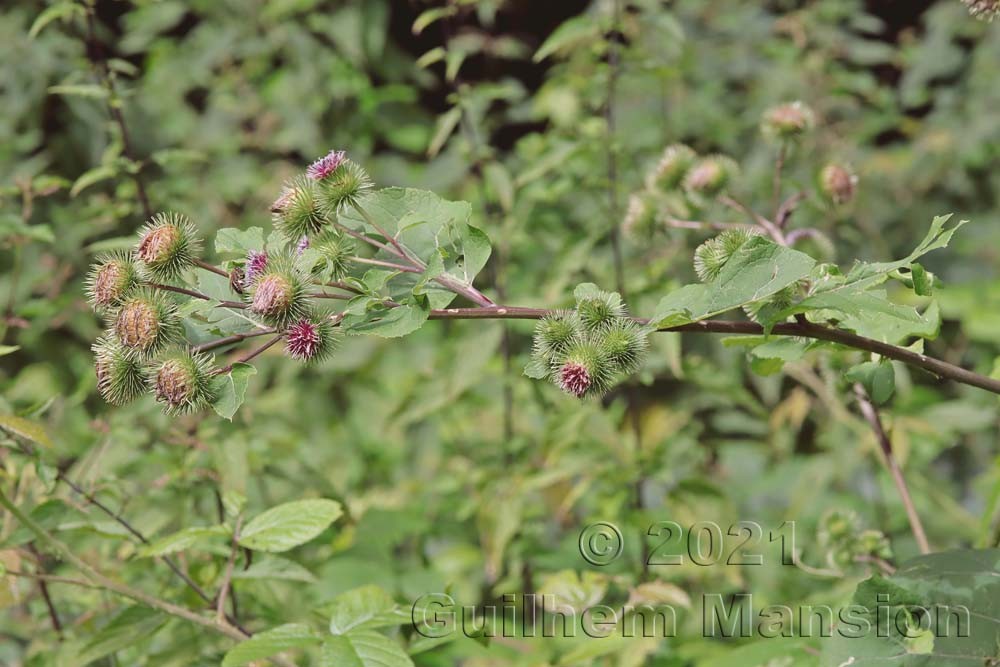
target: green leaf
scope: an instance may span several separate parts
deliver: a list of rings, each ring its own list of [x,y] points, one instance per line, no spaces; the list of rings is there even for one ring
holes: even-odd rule
[[[296,581],[306,583],[313,583],[317,581],[314,575],[301,565],[288,559],[273,555],[255,558],[251,566],[244,570],[237,570],[233,575],[233,579],[258,580],[277,580]]]
[[[905,563],[889,578],[874,577],[859,584],[852,603],[868,611],[869,623],[856,637],[835,632],[834,637],[823,642],[822,665],[832,667],[849,664],[853,667],[922,667],[930,665],[986,665],[995,661],[1000,647],[1000,549],[956,550],[921,556]],[[905,635],[906,624],[893,622],[898,618],[905,620],[907,616],[923,619],[921,627],[932,631],[931,637],[913,625]],[[876,623],[876,612],[891,622]]]
[[[147,545],[142,546],[138,551],[139,557],[151,557],[167,555],[188,549],[202,542],[206,542],[222,536],[228,536],[232,532],[226,527],[221,525],[206,527],[190,527],[158,539]]]
[[[70,190],[70,196],[74,197],[88,187],[102,181],[116,177],[117,171],[112,165],[102,165],[87,171],[77,178]]]
[[[807,277],[815,262],[811,257],[800,252],[773,243],[762,236],[753,236],[734,252],[717,277],[708,283],[687,285],[662,298],[650,323],[662,327],[676,326],[705,319],[745,305],[766,299],[782,289]]]
[[[438,118],[435,131],[431,139],[427,149],[427,156],[432,157],[437,155],[458,126],[462,115],[462,111],[460,107],[456,106],[444,113]]]
[[[223,228],[217,232],[215,240],[215,251],[220,254],[231,253],[245,257],[250,250],[261,251],[264,247],[264,239],[262,227],[251,227],[246,229],[232,228]]]
[[[457,7],[449,5],[448,6],[431,8],[424,11],[415,19],[411,29],[414,35],[420,35],[427,27],[440,20],[454,15],[457,11]]]
[[[334,635],[342,635],[358,629],[370,629],[405,624],[411,622],[411,616],[400,609],[390,595],[378,585],[366,585],[338,595],[330,605],[330,633]]]
[[[362,316],[346,316],[342,321],[343,330],[347,333],[356,335],[370,334],[388,338],[392,338],[404,336],[417,330],[427,321],[430,311],[427,306],[416,303],[408,303],[392,308],[366,311]]]
[[[324,667],[412,667],[414,663],[398,643],[374,631],[361,630],[329,638],[324,641],[320,664]]]
[[[0,345],[0,356],[5,356],[16,352],[21,349],[19,345]]]
[[[307,499],[283,504],[268,510],[253,519],[245,525],[240,535],[239,544],[250,549],[275,553],[287,551],[316,537],[342,515],[341,505],[333,500],[323,499]]]
[[[108,97],[108,91],[104,88],[95,84],[64,84],[51,86],[46,90],[52,94],[71,96],[78,96],[101,99]]]
[[[18,416],[10,415],[0,415],[0,428],[19,437],[30,441],[41,446],[51,448],[53,444],[47,433],[41,425],[33,421]]]
[[[222,662],[222,667],[239,667],[254,661],[270,657],[287,650],[306,646],[321,642],[321,637],[307,625],[291,623],[279,626],[267,631],[258,633],[230,649],[226,654]]]
[[[360,204],[373,221],[428,265],[436,253],[442,258],[447,279],[459,285],[470,285],[485,265],[489,255],[489,242],[486,234],[470,225],[471,207],[467,202],[447,201],[428,191],[402,188],[386,188],[364,197]],[[421,273],[397,273],[388,284],[390,298],[400,303],[406,302],[421,279]],[[430,308],[444,308],[455,298],[455,294],[436,283],[430,283],[422,290],[428,299]],[[369,233],[376,232],[358,211],[344,211],[340,221],[346,226]],[[399,263],[399,257],[381,250],[378,258]]]
[[[895,377],[893,365],[887,359],[879,362],[870,361],[855,366],[848,370],[845,376],[851,382],[857,382],[862,384],[874,403],[881,405],[890,399],[895,389]]]
[[[56,20],[67,21],[75,15],[83,16],[85,12],[83,7],[75,2],[61,2],[48,8],[39,15],[32,24],[28,32],[28,39],[35,39],[41,31],[51,23]]]
[[[596,20],[589,13],[569,19],[564,22],[551,33],[534,54],[533,61],[537,63],[556,53],[568,52],[600,37],[603,29],[601,22]]]
[[[142,642],[156,633],[167,622],[167,617],[156,611],[143,606],[135,605],[128,608],[118,614],[106,625],[89,639],[72,663],[81,667],[106,657],[116,652]]]
[[[215,412],[230,421],[244,401],[249,380],[249,377],[256,374],[256,368],[248,364],[242,363],[234,363],[230,372],[215,378],[212,387],[215,398],[212,404]]]
[[[920,296],[930,296],[933,291],[933,276],[920,264],[915,262],[910,267],[911,271],[910,275],[915,293]]]

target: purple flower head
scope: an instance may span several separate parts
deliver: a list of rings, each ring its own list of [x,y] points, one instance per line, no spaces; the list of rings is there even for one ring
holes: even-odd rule
[[[590,387],[592,382],[590,374],[586,368],[582,365],[577,363],[570,362],[563,365],[559,371],[559,375],[558,379],[559,385],[563,390],[578,397],[582,397]]]
[[[310,247],[310,241],[308,235],[303,235],[299,240],[297,244],[297,254],[300,255],[307,249]]]
[[[260,274],[267,268],[268,258],[266,251],[259,251],[250,250],[248,253],[245,267],[244,282],[244,287],[249,287]]]
[[[308,168],[306,174],[310,179],[319,181],[333,174],[344,161],[346,158],[346,153],[342,150],[333,150],[323,157],[315,161]]]
[[[316,355],[322,342],[322,336],[318,326],[307,319],[303,319],[290,326],[286,334],[286,351],[293,358],[304,361],[308,361]]]

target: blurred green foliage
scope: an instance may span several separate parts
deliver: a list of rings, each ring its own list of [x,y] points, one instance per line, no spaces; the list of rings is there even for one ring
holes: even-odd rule
[[[368,607],[391,617],[375,627],[390,664],[445,665],[826,665],[820,640],[703,637],[702,595],[752,592],[760,605],[847,604],[858,582],[885,565],[919,553],[875,439],[858,413],[842,371],[868,357],[807,353],[767,376],[754,373],[745,348],[705,336],[657,334],[640,376],[599,402],[578,402],[520,375],[530,353],[530,323],[435,321],[402,341],[353,336],[321,366],[301,367],[274,353],[260,357],[242,410],[231,423],[210,414],[168,419],[148,400],[113,410],[98,401],[90,345],[102,328],[85,303],[83,277],[96,252],[130,246],[144,215],[133,176],[139,174],[154,208],[187,213],[207,239],[222,227],[268,227],[268,208],[284,181],[331,147],[345,148],[380,184],[427,188],[472,203],[473,224],[489,232],[495,251],[477,286],[507,304],[566,307],[581,281],[616,289],[614,241],[620,242],[627,300],[633,313],[650,315],[662,295],[693,279],[692,252],[708,233],[664,227],[618,236],[628,201],[667,144],[683,141],[702,154],[725,153],[740,163],[739,195],[769,211],[776,148],[759,133],[760,116],[777,103],[800,98],[818,112],[817,129],[786,158],[785,192],[810,189],[827,161],[848,162],[859,176],[856,198],[837,209],[810,195],[795,212],[792,227],[817,228],[831,242],[805,241],[812,255],[842,264],[907,256],[939,213],[971,219],[947,249],[927,257],[926,267],[941,278],[942,332],[926,352],[988,375],[1000,350],[1000,171],[999,25],[973,20],[958,0],[919,3],[920,10],[857,0],[793,2],[606,0],[532,14],[531,3],[455,1],[440,11],[421,3],[306,0],[99,2],[88,44],[84,5],[12,1],[0,19],[0,307],[0,420],[4,492],[88,563],[125,583],[211,616],[208,605],[161,560],[167,553],[210,598],[224,579],[230,548],[215,526],[297,500],[332,498],[344,511],[305,530],[316,538],[281,555],[237,551],[234,592],[241,621],[254,633],[281,626],[299,664],[344,664],[355,647],[343,632],[321,652],[312,637],[346,609]],[[1000,539],[1000,467],[996,397],[895,365],[896,391],[882,413],[933,548],[995,547]],[[0,663],[14,665],[217,665],[233,640],[92,589],[52,583],[48,592],[63,630],[57,631],[37,581],[0,577]],[[552,592],[565,599],[620,606],[628,600],[675,604],[678,636],[668,639],[527,639],[428,641],[393,616],[426,594],[447,591],[461,604],[498,603],[505,593]],[[659,521],[761,524],[764,566],[643,565],[665,539],[646,531]],[[0,560],[6,571],[80,576],[3,513]],[[624,534],[624,553],[608,567],[593,567],[579,553],[580,530],[598,519],[615,523]],[[58,471],[150,539],[146,546],[57,475]],[[766,537],[794,520],[795,554]],[[713,204],[702,213],[709,219],[741,221],[734,211]],[[100,86],[94,62],[108,64],[116,94]],[[109,101],[124,114],[130,145],[108,111]],[[20,451],[31,440],[39,456]]]

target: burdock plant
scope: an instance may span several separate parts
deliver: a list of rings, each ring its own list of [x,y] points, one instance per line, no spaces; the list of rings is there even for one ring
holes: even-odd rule
[[[212,386],[213,368],[213,358],[204,354],[181,349],[167,355],[156,366],[150,377],[150,385],[156,400],[162,403],[167,414],[177,415],[200,410],[208,406],[213,398]]]
[[[193,223],[183,215],[172,213],[161,213],[154,216],[140,232],[140,238],[135,250],[135,254],[144,277],[159,282],[169,281],[178,278],[184,270],[192,266],[200,251],[200,244]]]

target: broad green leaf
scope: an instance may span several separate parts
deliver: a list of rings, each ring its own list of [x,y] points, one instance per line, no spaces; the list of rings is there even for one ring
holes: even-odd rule
[[[277,556],[269,556],[255,557],[253,562],[249,568],[235,571],[232,579],[259,580],[276,580],[297,581],[305,583],[312,583],[316,582],[315,576],[305,568],[296,562]]]
[[[233,228],[223,228],[217,232],[215,240],[215,249],[217,253],[231,253],[245,257],[250,250],[261,251],[264,247],[264,241],[263,230],[257,226],[245,229]]]
[[[359,316],[346,316],[342,321],[343,330],[350,334],[372,334],[387,338],[391,338],[404,336],[420,328],[427,320],[430,313],[429,308],[415,303],[408,303],[392,308],[387,308],[376,310],[370,310]]]
[[[215,412],[230,421],[244,401],[249,380],[249,377],[256,374],[256,368],[248,364],[242,363],[235,363],[229,373],[219,376],[213,381],[212,386],[215,398],[212,405]]]
[[[21,349],[19,345],[0,345],[0,356],[5,356],[14,353]]]
[[[413,662],[400,645],[395,641],[375,632],[366,630],[358,630],[349,633],[328,638],[324,641],[320,664],[324,667],[413,667]]]
[[[338,595],[330,604],[330,633],[334,635],[342,635],[357,629],[367,629],[411,623],[411,616],[401,610],[389,594],[378,585],[366,585]]]
[[[307,625],[293,623],[279,626],[267,631],[261,632],[238,644],[227,652],[222,662],[222,667],[240,667],[255,661],[270,657],[287,650],[303,647],[321,642],[321,637]]]
[[[835,632],[833,637],[822,642],[823,649],[821,663],[826,667],[923,667],[933,665],[985,665],[995,663],[1000,649],[1000,549],[948,551],[921,556],[905,563],[889,579],[875,577],[860,583],[852,601],[858,610],[867,610],[867,626],[858,625],[857,637]],[[905,621],[908,616],[924,623],[907,627]],[[878,618],[890,620],[878,624]]]
[[[33,421],[18,416],[10,415],[0,415],[0,428],[8,432],[42,446],[47,447],[52,447],[53,443],[44,429],[41,425]]]
[[[333,500],[323,499],[307,499],[283,504],[268,510],[248,522],[240,533],[239,544],[250,549],[275,553],[289,550],[314,538],[333,523],[342,513],[341,505]]]
[[[890,399],[895,389],[895,375],[893,366],[887,359],[879,362],[871,361],[856,365],[847,371],[846,377],[849,381],[861,383],[874,403],[881,405]]]
[[[209,527],[190,527],[158,539],[147,545],[142,546],[138,551],[138,555],[142,557],[149,557],[162,556],[189,549],[197,544],[210,541],[222,536],[229,536],[231,532],[226,526],[211,526]]]
[[[89,639],[75,659],[73,664],[81,667],[106,657],[114,653],[144,641],[156,633],[167,622],[167,617],[157,611],[138,605],[127,608],[118,614],[106,625]]]
[[[754,236],[745,242],[726,263],[716,279],[708,283],[687,285],[669,294],[661,300],[650,323],[662,327],[676,326],[705,319],[748,304],[763,300],[808,276],[815,263],[808,255],[773,243],[762,236]]]

